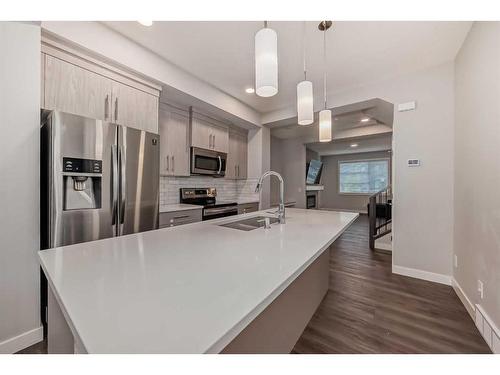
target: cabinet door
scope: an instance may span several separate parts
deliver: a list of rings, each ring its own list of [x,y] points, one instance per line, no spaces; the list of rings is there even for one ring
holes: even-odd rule
[[[45,63],[44,102],[44,108],[58,110],[91,118],[110,121],[110,109],[112,81],[102,76],[46,54]]]
[[[229,137],[228,130],[224,128],[216,126],[213,126],[211,131],[212,133],[212,148],[217,151],[221,152],[228,153],[229,149],[229,143],[228,139]]]
[[[170,110],[162,106],[159,113],[159,128],[161,140],[160,153],[160,174],[174,176],[190,176],[190,166],[188,137],[189,125],[189,117],[188,113],[182,113]]]
[[[115,123],[154,133],[158,133],[158,97],[145,92],[118,82],[113,81],[112,98],[112,118]]]
[[[238,135],[233,133],[229,133],[228,138],[228,154],[227,158],[225,178],[230,179],[237,179],[237,168],[239,161],[239,140]]]
[[[167,150],[170,155],[170,164],[171,174],[175,176],[190,176],[190,153],[188,141],[189,121],[189,114],[180,114],[175,112],[171,112],[170,120],[168,124],[167,137]]]
[[[237,172],[238,172],[238,179],[247,179],[248,161],[247,135],[242,135],[238,137],[238,152],[239,152]]]
[[[160,107],[159,114],[159,123],[160,145],[160,175],[170,175],[170,158],[168,146],[168,141],[170,137],[168,130],[171,114],[170,112]]]
[[[207,149],[212,149],[212,126],[206,122],[197,118],[193,118],[192,125],[192,146]]]

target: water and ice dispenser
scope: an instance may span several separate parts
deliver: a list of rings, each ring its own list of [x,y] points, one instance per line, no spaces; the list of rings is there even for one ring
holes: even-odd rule
[[[63,157],[63,210],[97,209],[101,207],[102,160],[95,160],[71,158]]]

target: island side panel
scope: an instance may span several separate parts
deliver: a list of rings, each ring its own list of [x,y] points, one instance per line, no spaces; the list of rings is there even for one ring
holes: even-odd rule
[[[56,299],[50,287],[48,289],[48,331],[47,335],[48,345],[48,354],[73,354],[75,351],[74,339],[71,331]]]
[[[289,354],[329,289],[329,267],[330,249],[327,249],[260,314],[234,339],[220,353],[241,354],[245,353],[262,354]]]

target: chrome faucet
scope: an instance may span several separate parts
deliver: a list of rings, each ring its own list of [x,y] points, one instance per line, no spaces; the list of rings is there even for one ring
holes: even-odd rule
[[[284,181],[281,175],[278,173],[274,171],[266,171],[260,178],[258,182],[256,187],[255,192],[258,193],[260,192],[263,180],[265,178],[268,176],[272,175],[276,176],[279,180],[280,184],[280,201],[278,209],[278,215],[279,223],[281,224],[285,224],[285,215],[284,192]]]

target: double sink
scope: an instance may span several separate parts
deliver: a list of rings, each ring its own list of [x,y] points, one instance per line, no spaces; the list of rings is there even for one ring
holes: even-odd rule
[[[260,228],[265,226],[265,219],[268,217],[270,224],[276,223],[280,220],[276,217],[262,216],[256,216],[254,217],[248,218],[235,221],[223,224],[219,224],[219,226],[240,230],[245,231],[249,231]]]

